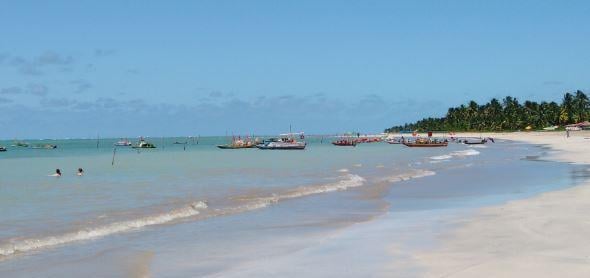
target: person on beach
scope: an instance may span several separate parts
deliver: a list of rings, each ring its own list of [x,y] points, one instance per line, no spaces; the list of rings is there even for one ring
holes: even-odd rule
[[[82,168],[78,168],[77,176],[83,176],[84,172],[84,170]]]
[[[50,176],[57,177],[61,177],[61,171],[60,169],[56,169],[54,174],[48,175]]]

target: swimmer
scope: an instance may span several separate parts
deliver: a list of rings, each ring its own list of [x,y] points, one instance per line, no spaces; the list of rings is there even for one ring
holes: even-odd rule
[[[84,170],[82,168],[78,168],[77,176],[83,176],[84,172]]]
[[[48,175],[50,176],[57,177],[61,177],[61,171],[60,169],[56,169],[54,174]]]

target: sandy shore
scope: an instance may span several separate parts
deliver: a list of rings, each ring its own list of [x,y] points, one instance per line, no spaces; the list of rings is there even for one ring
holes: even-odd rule
[[[514,201],[503,205],[484,209],[449,233],[440,235],[442,245],[433,250],[416,254],[413,260],[426,269],[426,277],[590,277],[590,181],[582,185],[561,191],[546,193],[530,199]],[[571,138],[566,138],[564,132],[535,132],[483,134],[490,137],[522,141],[535,144],[543,144],[552,148],[547,159],[580,164],[590,164],[590,138],[590,132],[572,132]],[[462,134],[458,136],[481,136],[477,134]]]

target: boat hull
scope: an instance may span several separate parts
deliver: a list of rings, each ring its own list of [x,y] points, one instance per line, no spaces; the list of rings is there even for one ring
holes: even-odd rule
[[[448,143],[417,143],[419,144],[411,143],[404,143],[402,144],[408,147],[447,147],[448,145]]]
[[[247,149],[254,148],[257,146],[239,146],[223,145],[218,145],[216,146],[220,149]]]
[[[257,148],[263,150],[304,150],[306,146],[305,145],[297,146],[268,146],[258,145]]]

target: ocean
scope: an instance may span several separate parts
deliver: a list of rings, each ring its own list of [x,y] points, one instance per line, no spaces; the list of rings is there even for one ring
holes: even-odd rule
[[[0,277],[76,277],[87,275],[92,277],[283,276],[390,276],[419,276],[420,269],[411,264],[410,254],[415,250],[436,244],[437,238],[427,231],[444,229],[447,222],[484,207],[574,185],[587,177],[576,166],[540,160],[546,150],[536,146],[507,141],[471,146],[453,143],[446,148],[412,148],[382,143],[361,144],[356,147],[337,147],[330,144],[328,138],[305,138],[309,145],[305,151],[286,151],[250,149],[224,150],[214,147],[227,141],[226,137],[202,137],[197,141],[188,140],[187,144],[172,144],[186,138],[151,138],[158,148],[138,151],[127,147],[117,147],[114,157],[114,139],[88,140],[27,140],[30,144],[49,143],[59,147],[51,150],[11,147],[11,140],[0,143],[10,148],[0,156]],[[58,167],[64,174],[60,177],[50,177]],[[75,175],[78,168],[84,168],[84,176]]]

